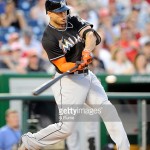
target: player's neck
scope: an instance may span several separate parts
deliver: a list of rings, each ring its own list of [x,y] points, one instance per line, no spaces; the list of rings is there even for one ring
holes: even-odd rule
[[[48,23],[51,24],[49,25],[59,30],[64,30],[66,28],[66,24],[62,25],[57,24],[53,22]]]

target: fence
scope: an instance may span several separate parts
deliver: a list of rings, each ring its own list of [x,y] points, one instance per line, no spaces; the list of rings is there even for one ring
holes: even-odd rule
[[[146,93],[141,92],[143,93],[129,92],[131,93],[125,92],[107,92],[108,97],[111,101],[112,100],[120,99],[118,100],[131,99],[129,100],[134,99],[134,100],[137,99],[138,101],[138,130],[139,128],[138,137],[138,143],[142,150],[145,150],[146,148],[146,114],[147,116],[146,107],[146,100],[149,100],[150,98],[150,93],[144,92]],[[23,120],[22,124],[23,132],[27,132],[27,128],[28,110],[28,106],[26,102],[31,101],[32,99],[32,101],[36,100],[37,101],[42,99],[43,101],[47,101],[47,100],[51,101],[55,99],[54,98],[53,96],[46,95],[36,96],[38,97],[33,96],[30,94],[20,94],[22,95],[16,94],[0,94],[0,100],[7,100],[5,101],[14,100],[19,100],[23,101],[23,116],[22,114]]]

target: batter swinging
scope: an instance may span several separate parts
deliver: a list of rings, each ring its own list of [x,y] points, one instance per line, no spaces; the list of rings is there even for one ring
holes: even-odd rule
[[[92,72],[87,69],[88,64],[92,62],[91,52],[100,42],[100,37],[94,29],[92,29],[92,25],[87,22],[79,17],[69,15],[69,8],[66,4],[65,0],[46,0],[45,7],[46,5],[46,12],[50,19],[49,25],[46,28],[42,40],[42,44],[50,60],[56,68],[57,72],[55,76],[56,77],[72,68],[76,65],[76,61],[82,61],[78,68],[68,75],[64,77],[57,82],[52,86],[53,93],[57,103],[59,107],[59,109],[63,109],[63,106],[68,104],[72,106],[77,105],[83,106],[81,105],[85,103],[91,107],[95,107],[95,105],[103,108],[100,115],[103,120],[110,135],[112,139],[116,144],[118,150],[130,150],[130,145],[128,139],[121,121],[114,106],[110,103],[104,90],[101,84],[97,78]],[[30,132],[22,136],[22,140],[23,144],[21,149],[36,150],[40,149],[45,146],[49,145],[54,144],[64,139],[70,135],[74,126],[74,122],[65,122],[60,118],[60,122],[55,124],[50,125],[36,133],[32,134]],[[119,121],[112,121],[114,116]]]

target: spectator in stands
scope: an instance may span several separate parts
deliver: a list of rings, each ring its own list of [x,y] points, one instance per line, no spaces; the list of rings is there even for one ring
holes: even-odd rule
[[[126,50],[126,55],[129,60],[133,63],[137,54],[140,52],[140,45],[138,41],[139,40],[134,40],[134,39],[130,41],[130,48],[127,52]]]
[[[145,46],[143,45],[148,41],[150,41],[150,23],[149,21],[146,25],[146,27],[142,36],[139,40],[141,46]]]
[[[150,40],[146,41],[148,42],[145,42],[144,46],[142,47],[142,51],[146,57],[147,60],[150,64]]]
[[[109,66],[108,69],[108,73],[111,74],[132,74],[134,73],[134,69],[132,63],[129,63],[131,62],[127,59],[124,51],[120,49],[118,49],[114,51],[112,55],[112,61],[111,61]]]
[[[138,5],[133,5],[131,8],[131,12],[129,16],[131,19],[135,19],[133,20],[137,23],[135,23],[135,28],[136,26],[139,30],[140,26],[139,21],[140,21],[139,16],[140,18],[140,12],[141,8],[140,5],[136,4]]]
[[[71,5],[71,11],[70,9],[71,13],[73,8],[73,12],[74,10],[77,14],[78,9],[80,9],[80,6],[78,5],[78,1],[67,0],[67,3],[70,7]]]
[[[126,25],[127,25],[129,29],[131,34],[132,34],[133,38],[133,39],[138,40],[141,36],[141,31],[138,29],[136,23],[137,25],[137,22],[135,18],[128,17],[128,19],[126,21]]]
[[[32,29],[28,27],[29,28],[24,29],[22,33],[22,37],[23,36],[20,40],[20,42],[21,48],[24,53],[27,53],[29,50],[34,49],[36,48],[38,55],[41,55],[42,51],[42,47],[40,42],[34,38],[33,34]]]
[[[106,71],[108,66],[109,66],[111,59],[111,54],[109,50],[108,51],[108,46],[107,46],[105,38],[105,34],[102,28],[100,27],[99,26],[98,32],[101,36],[101,44],[99,44],[96,48],[94,52],[94,55],[98,57],[98,59],[102,61],[104,64]]]
[[[0,129],[0,150],[17,150],[18,145],[21,138],[21,131],[19,129],[19,119],[18,112],[15,110],[10,110],[10,109],[6,111],[6,122],[7,124],[3,127]]]
[[[73,7],[77,7],[78,3],[77,1],[67,0],[67,4]]]
[[[10,45],[3,45],[0,51],[1,58],[0,63],[0,67],[1,69],[2,67],[4,71],[7,71],[7,73],[9,69],[10,72],[21,73],[25,73],[25,71],[24,67],[26,63],[26,60],[22,59],[21,56],[21,50],[19,46],[19,43],[13,43],[13,44],[9,46]],[[4,70],[4,69],[8,69],[6,70]]]
[[[108,6],[110,13],[110,14],[112,18],[112,24],[113,26],[118,24],[122,22],[124,19],[123,15],[120,13],[119,12],[117,9],[117,1],[115,0],[109,0],[109,5]]]
[[[84,4],[83,6],[83,4],[79,6],[78,11],[79,16],[83,19],[88,21],[89,22],[94,25],[93,27],[96,31],[98,29],[99,21],[99,19],[96,11],[92,9],[91,10],[89,6]]]
[[[46,72],[51,74],[55,74],[56,71],[54,65],[53,66],[51,62],[50,64],[50,62],[44,49],[43,48],[42,53],[40,61],[40,64],[45,71],[46,69]]]
[[[41,67],[40,60],[40,59],[37,52],[34,50],[30,50],[27,55],[28,55],[28,64],[26,70],[26,71],[31,73],[38,72],[46,72],[46,71],[43,67],[42,65]]]
[[[7,44],[3,45],[2,46],[0,49],[0,67],[1,71],[3,69],[9,69],[9,67],[7,63],[8,58],[9,60],[10,54],[11,53],[10,46]]]
[[[120,28],[119,26],[113,26],[112,18],[110,12],[108,8],[101,8],[99,12],[99,16],[100,22],[101,25],[105,35],[106,43],[109,47],[110,48],[116,40],[117,39],[119,38]]]
[[[89,67],[91,71],[95,74],[98,74],[106,72],[105,71],[105,67],[103,61],[96,57],[93,57],[93,60]]]
[[[131,6],[130,6],[133,10],[133,8],[138,9],[139,9],[139,12],[137,21],[137,25],[140,30],[146,29],[145,28],[145,26],[148,20],[150,20],[150,8],[149,10],[150,4],[149,5],[148,1],[144,0],[132,0]]]
[[[120,26],[121,33],[120,38],[118,42],[119,43],[117,43],[121,50],[122,49],[124,51],[128,59],[133,62],[134,59],[138,52],[138,49],[139,45],[138,40],[134,39],[133,34],[131,34],[132,32],[129,27],[126,23],[122,23]]]
[[[140,20],[140,26],[142,30],[145,30],[146,25],[150,20],[150,8],[149,10],[150,5],[146,0],[144,1],[142,1],[141,7]]]
[[[19,43],[20,42],[15,42],[9,46],[11,46],[11,57],[10,59],[13,66],[13,68],[10,68],[17,73],[25,74],[26,73],[25,68],[27,65],[27,59],[24,57],[22,57],[22,52],[21,47]]]
[[[5,13],[2,14],[0,18],[1,25],[4,27],[8,27],[12,26],[18,29],[24,29],[26,27],[26,23],[25,19],[23,15],[23,12],[22,12],[15,7],[15,4],[13,0],[7,0],[6,3],[5,9]]]
[[[125,23],[121,23],[123,24],[120,24],[120,35],[119,44],[120,48],[124,50],[125,52],[129,50],[130,50],[130,42],[132,38],[133,35],[130,34],[130,30],[129,26]]]
[[[141,53],[137,54],[137,56],[135,57],[134,66],[136,75],[137,74],[146,74],[150,73],[150,69],[149,71],[147,67],[149,66],[147,66],[148,64],[147,59],[146,61],[146,56],[142,53]]]
[[[47,25],[49,21],[49,17],[46,15],[44,14],[46,14],[45,9],[45,0],[37,0],[37,4],[33,7],[31,9],[30,13],[31,19],[35,20],[39,22],[44,25]]]
[[[14,43],[14,42],[18,42],[19,40],[19,33],[15,32],[11,33],[10,33],[8,37],[8,44],[10,45]]]
[[[142,47],[142,51],[146,58],[148,65],[147,63],[147,68],[150,72],[150,40],[146,41],[148,42],[145,42],[144,46]]]

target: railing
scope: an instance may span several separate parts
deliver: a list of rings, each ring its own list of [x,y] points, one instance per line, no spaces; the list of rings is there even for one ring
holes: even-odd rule
[[[115,100],[119,99],[120,100],[131,99],[135,100],[136,98],[138,101],[138,114],[139,130],[140,130],[138,134],[138,143],[141,147],[142,150],[145,150],[146,148],[146,113],[146,100],[150,100],[150,93],[144,92],[146,93],[139,93],[141,92],[135,93],[137,92],[132,93],[124,92],[107,92],[107,93],[109,100]],[[7,93],[9,94],[0,94],[0,100],[22,100],[23,102],[23,123],[22,123],[24,131],[25,133],[27,130],[27,121],[26,121],[28,118],[28,107],[25,102],[33,100],[39,101],[37,100],[48,101],[46,100],[53,101],[54,99],[55,98],[51,95],[48,95],[32,96],[32,94],[11,94]]]
[[[14,94],[10,93],[3,93],[5,94],[0,94],[0,100],[11,100],[15,99],[15,100],[19,99],[23,99],[25,101],[32,100],[30,99],[35,100],[41,100],[41,98],[46,101],[52,99],[50,98],[55,98],[51,95],[47,95],[33,96],[32,94],[24,93],[25,94],[21,93],[23,94],[13,93]],[[139,92],[107,92],[107,95],[109,99],[150,99],[150,93],[146,92],[141,92],[143,93]]]

